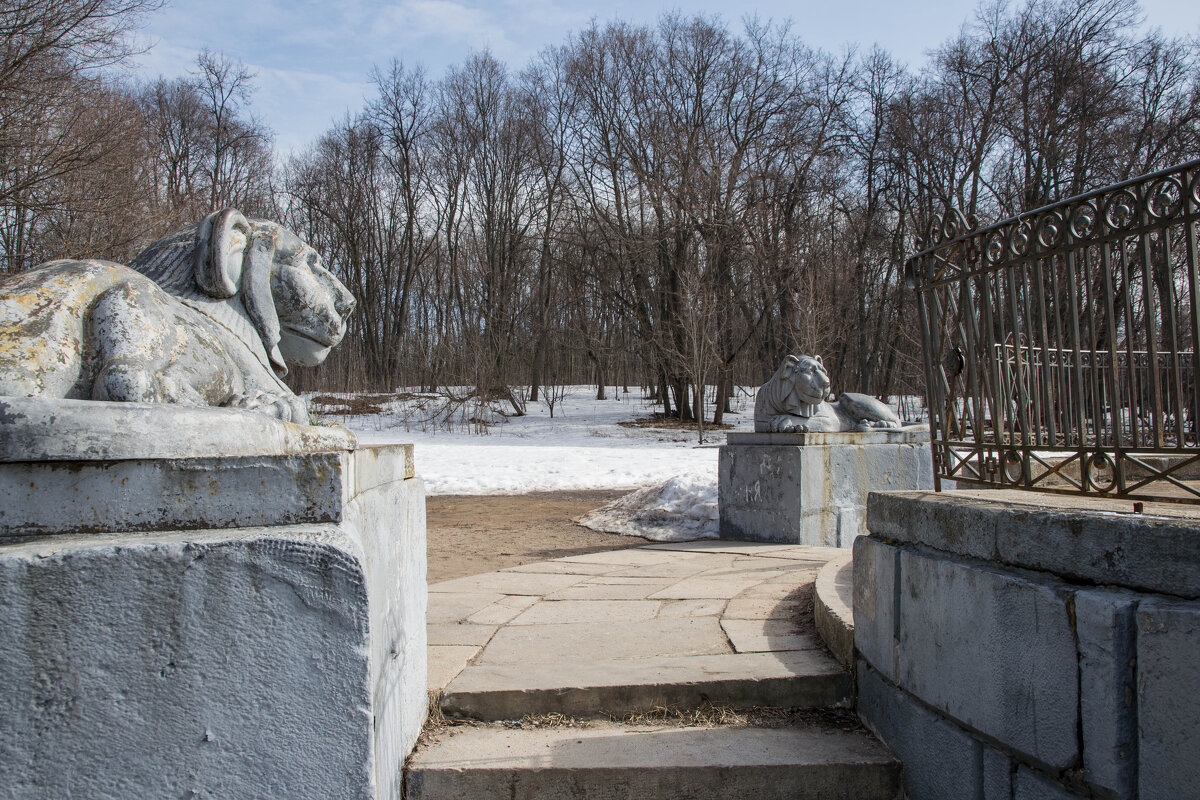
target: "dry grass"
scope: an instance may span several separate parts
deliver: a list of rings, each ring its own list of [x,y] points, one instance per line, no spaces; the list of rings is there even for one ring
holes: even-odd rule
[[[657,412],[649,416],[641,417],[633,420],[621,421],[616,423],[622,427],[635,428],[654,428],[670,430],[684,430],[693,431],[697,427],[695,421],[680,420],[678,417],[661,412]],[[704,430],[733,430],[733,425],[724,423],[717,425],[705,421]]]
[[[821,725],[833,727],[843,730],[861,730],[861,725],[852,711],[838,708],[787,708],[765,707],[737,708],[706,704],[696,708],[686,709],[658,707],[609,717],[610,721],[624,724],[642,726],[701,727],[757,727],[776,728]]]
[[[327,415],[355,416],[380,414],[384,412],[386,403],[409,400],[417,396],[410,393],[390,393],[356,394],[343,396],[331,395],[317,395],[310,398],[309,403],[317,413]]]

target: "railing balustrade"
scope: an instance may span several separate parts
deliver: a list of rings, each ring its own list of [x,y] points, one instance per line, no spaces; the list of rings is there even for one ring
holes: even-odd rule
[[[954,210],[933,221],[928,246],[908,260],[907,273],[918,292],[936,481],[1154,500],[1200,502],[1200,276],[1200,159],[1035,210],[973,231]]]

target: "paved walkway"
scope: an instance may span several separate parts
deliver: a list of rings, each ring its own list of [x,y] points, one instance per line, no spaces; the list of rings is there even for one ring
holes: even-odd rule
[[[690,707],[696,704],[805,706],[837,704],[847,694],[849,675],[821,648],[814,631],[798,629],[797,614],[821,565],[844,550],[750,543],[705,541],[658,545],[575,556],[432,584],[429,597],[430,689],[444,692],[442,706],[448,713],[482,719],[512,719],[527,714],[617,714],[654,707]]]

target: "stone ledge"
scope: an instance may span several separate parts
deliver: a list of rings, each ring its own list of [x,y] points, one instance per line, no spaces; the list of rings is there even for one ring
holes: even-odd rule
[[[948,494],[925,491],[870,493],[866,528],[885,541],[902,542],[1015,567],[1047,572],[1077,581],[1110,585],[1194,599],[1200,596],[1200,507],[1171,504],[1145,504],[1143,514],[1132,514],[1132,502],[1015,491],[957,491]]]
[[[852,554],[848,552],[831,559],[818,573],[814,588],[814,620],[819,635],[838,661],[845,667],[852,667],[854,654],[853,581],[854,564]]]
[[[362,491],[413,477],[412,445],[388,445],[351,450],[273,455],[149,459],[15,462],[0,463],[0,495],[7,499],[0,507],[0,540],[64,533],[101,533],[283,525],[342,521],[347,504]]]
[[[857,445],[879,443],[926,443],[930,441],[929,428],[924,425],[894,429],[878,429],[867,431],[783,433],[761,433],[739,432],[727,434],[727,444],[732,445],[763,446],[809,446],[832,445]]]

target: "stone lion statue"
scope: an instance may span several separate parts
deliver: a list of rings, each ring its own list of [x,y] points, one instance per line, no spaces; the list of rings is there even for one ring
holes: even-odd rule
[[[775,373],[758,391],[755,407],[755,432],[840,432],[902,427],[900,419],[888,406],[871,396],[847,392],[840,395],[835,403],[826,402],[830,394],[830,378],[819,356],[800,356],[788,355]]]
[[[308,423],[307,406],[281,381],[290,364],[316,366],[344,336],[347,318],[357,303],[345,286],[321,266],[318,254],[293,233],[275,222],[248,218],[233,208],[207,216],[197,226],[163,237],[137,256],[130,268],[106,261],[53,261],[0,282],[0,395],[187,404],[254,409],[290,422]]]

